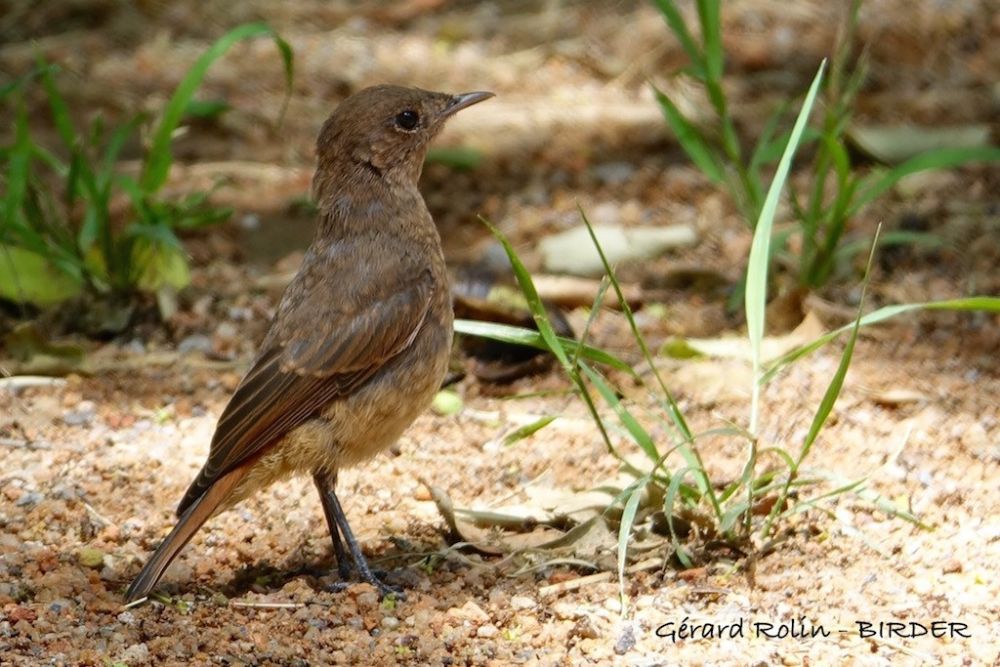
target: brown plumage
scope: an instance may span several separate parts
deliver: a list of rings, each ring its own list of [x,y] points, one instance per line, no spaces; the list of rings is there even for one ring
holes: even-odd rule
[[[391,444],[426,407],[444,377],[452,338],[452,308],[440,238],[416,185],[430,141],[454,112],[493,96],[484,92],[451,95],[395,86],[378,86],[362,90],[344,101],[323,125],[317,141],[317,165],[312,192],[320,213],[318,230],[298,273],[285,291],[257,356],[218,421],[208,459],[178,506],[179,521],[133,582],[126,595],[129,601],[148,595],[176,555],[207,519],[273,482],[294,473],[311,473],[321,497],[342,576],[349,574],[342,535],[360,576],[385,592],[391,589],[370,573],[333,490],[338,469],[368,459]]]

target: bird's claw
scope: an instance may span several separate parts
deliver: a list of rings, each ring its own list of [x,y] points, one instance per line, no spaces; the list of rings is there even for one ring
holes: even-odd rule
[[[379,592],[379,596],[380,600],[390,596],[399,601],[404,601],[408,598],[403,588],[404,587],[389,584],[373,574],[371,578],[365,580],[370,584],[376,588]]]
[[[340,593],[346,590],[350,586],[350,582],[342,580],[338,581],[332,582],[323,586],[324,590],[331,593]]]

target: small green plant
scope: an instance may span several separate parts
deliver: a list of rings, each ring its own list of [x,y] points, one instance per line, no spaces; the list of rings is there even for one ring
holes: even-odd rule
[[[659,511],[666,517],[674,556],[686,568],[706,559],[707,553],[698,554],[694,539],[683,543],[676,526],[679,516],[695,527],[703,543],[722,543],[755,553],[765,547],[785,521],[797,513],[821,507],[823,500],[851,492],[885,512],[919,524],[917,518],[865,488],[866,478],[846,482],[834,474],[805,466],[842,389],[860,327],[919,307],[1000,312],[1000,298],[976,297],[939,303],[888,307],[862,317],[860,312],[853,323],[779,359],[770,367],[763,366],[761,352],[765,323],[768,258],[775,240],[773,229],[779,196],[786,182],[794,152],[805,133],[807,118],[817,96],[823,72],[821,67],[812,84],[761,205],[748,262],[744,301],[753,368],[749,417],[744,427],[734,422],[705,434],[694,434],[663,378],[593,231],[591,237],[604,263],[606,278],[578,344],[556,336],[529,274],[505,236],[489,226],[505,249],[537,325],[537,332],[461,320],[456,321],[456,332],[545,347],[554,354],[588,410],[607,449],[635,481],[624,488],[611,489],[614,497],[608,508],[621,507],[618,523],[618,575],[623,582],[629,546],[635,527]],[[850,334],[839,364],[814,412],[811,426],[797,448],[759,442],[760,392],[781,368],[846,332]],[[616,358],[586,345],[587,334],[607,288],[614,291],[648,371],[641,373]],[[698,443],[706,435],[726,435],[740,439],[747,446],[741,474],[730,480],[711,479]],[[650,402],[663,411],[658,414],[641,401],[623,399],[611,375],[593,362],[603,363],[630,383],[644,387]],[[627,458],[611,436],[617,429],[645,456],[644,465]],[[681,459],[672,469],[667,460],[676,452]],[[646,425],[652,422],[660,427],[661,436]],[[584,223],[591,228],[585,214],[581,211]]]
[[[791,209],[798,226],[791,232],[800,236],[800,248],[789,263],[797,266],[798,284],[811,290],[825,285],[840,267],[847,266],[855,254],[870,246],[871,237],[857,243],[843,243],[849,224],[860,211],[908,175],[924,170],[952,168],[975,161],[1000,161],[1000,149],[989,147],[947,148],[924,152],[890,169],[877,169],[862,175],[852,166],[847,145],[847,132],[853,117],[855,101],[867,75],[867,54],[862,55],[852,70],[852,48],[862,0],[851,0],[823,94],[824,108],[820,130],[808,131],[802,141],[815,145],[808,184],[800,191],[789,187]],[[669,96],[653,87],[666,121],[689,157],[711,181],[726,188],[750,227],[759,219],[764,201],[764,173],[783,152],[790,135],[779,131],[786,116],[784,107],[774,113],[750,150],[745,149],[736,130],[736,124],[722,84],[725,58],[721,35],[721,0],[695,0],[700,34],[696,38],[674,0],[653,0],[691,62],[685,73],[703,86],[715,116],[714,126],[706,132],[685,116]],[[928,242],[928,236],[893,230],[882,236],[882,244]],[[775,256],[790,256],[783,243],[775,249]],[[778,238],[786,240],[791,234],[783,230]]]
[[[56,304],[82,293],[118,300],[144,291],[163,297],[189,283],[189,266],[176,232],[219,222],[231,216],[230,210],[209,205],[207,192],[195,192],[174,200],[161,195],[172,162],[171,139],[185,114],[206,115],[205,107],[193,99],[209,67],[239,41],[265,35],[274,39],[282,59],[289,94],[293,71],[291,47],[266,24],[242,24],[221,37],[201,55],[179,84],[156,123],[137,174],[124,171],[119,157],[130,141],[135,141],[148,118],[140,113],[114,128],[97,117],[84,132],[76,126],[56,82],[57,68],[40,58],[34,71],[0,89],[0,104],[13,109],[13,143],[0,151],[0,299],[42,306]],[[61,146],[51,150],[35,142],[30,132],[25,88],[37,80],[41,83]],[[221,113],[217,103],[210,112]]]

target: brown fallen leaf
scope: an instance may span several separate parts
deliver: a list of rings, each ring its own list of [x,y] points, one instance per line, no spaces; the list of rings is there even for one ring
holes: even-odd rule
[[[708,573],[708,567],[697,567],[684,570],[677,573],[678,578],[685,581],[693,581],[705,578]]]

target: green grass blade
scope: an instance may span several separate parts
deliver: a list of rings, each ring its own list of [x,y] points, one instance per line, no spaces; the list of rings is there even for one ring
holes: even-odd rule
[[[209,120],[218,118],[228,111],[232,109],[231,105],[225,100],[219,99],[204,100],[192,99],[188,104],[184,112],[184,117],[196,118],[204,120]]]
[[[788,515],[800,512],[805,509],[817,506],[822,501],[852,492],[860,492],[868,478],[864,477],[857,480],[845,484],[822,494],[799,502],[784,512],[783,515]]]
[[[656,379],[659,387],[670,406],[668,410],[680,431],[685,441],[689,442],[693,441],[693,435],[657,368],[644,338],[638,328],[631,307],[626,300],[613,270],[597,238],[592,225],[582,208],[578,206],[580,214],[602,263],[606,275],[610,281],[619,302],[619,305],[629,324],[631,333],[639,346],[645,361],[649,364],[651,371]]]
[[[584,402],[599,432],[608,452],[622,463],[626,468],[634,469],[618,452],[578,370],[569,358],[566,348],[556,334],[548,317],[547,311],[539,296],[528,271],[507,238],[497,228],[480,215],[481,221],[501,244],[510,262],[519,286],[547,349],[557,357],[564,371],[573,383],[578,394]]]
[[[878,323],[912,311],[925,310],[974,311],[1000,313],[1000,297],[986,296],[969,297],[932,302],[890,305],[864,315],[860,320],[861,327]],[[768,382],[784,367],[812,353],[853,328],[853,323],[845,325],[791,351],[774,361],[760,379],[761,384]]]
[[[593,324],[602,306],[606,293],[610,286],[610,281],[605,277],[601,281],[583,330],[580,336],[580,344],[585,345],[590,333]],[[572,361],[574,367],[578,366],[580,357],[581,347],[579,347],[573,352]]]
[[[548,349],[555,355],[565,369],[569,371],[572,366],[565,347],[555,332],[547,315],[544,304],[539,296],[529,272],[506,237],[494,226],[484,218],[480,218],[503,247],[511,263],[514,274],[538,329],[539,333]]]
[[[136,131],[145,117],[140,114],[133,117],[129,121],[115,129],[111,136],[105,149],[99,181],[105,184],[110,183],[121,151],[130,135]]]
[[[905,177],[918,172],[933,169],[947,169],[974,162],[1000,162],[1000,148],[992,147],[970,147],[968,148],[949,148],[932,150],[917,156],[887,171],[876,173],[864,179],[857,195],[848,212],[851,216],[889,190]]]
[[[585,364],[580,363],[580,368],[596,388],[606,402],[612,409],[628,432],[630,436],[651,461],[655,464],[659,461],[660,456],[653,439],[618,398],[617,394],[599,373]]]
[[[62,177],[67,177],[70,167],[64,163],[50,151],[43,147],[37,144],[32,144],[32,156],[42,161],[45,165],[51,169],[58,175]]]
[[[700,49],[696,44],[674,0],[653,0],[671,31],[677,38],[692,64],[692,70],[698,78],[703,78],[705,69],[704,58]]]
[[[79,184],[82,158],[76,150],[71,156],[66,178],[64,194],[67,207],[71,210],[81,193]]]
[[[863,305],[868,287],[878,239],[878,229],[869,256],[864,278],[862,284],[862,292],[856,317],[851,328],[851,334],[843,352],[837,369],[826,390],[816,411],[808,432],[804,439],[798,456],[782,490],[762,529],[762,535],[767,536],[770,532],[771,527],[781,512],[799,467],[808,456],[818,436],[837,401],[848,371],[861,325]]]
[[[624,617],[626,609],[625,572],[628,544],[640,500],[646,484],[648,480],[643,479],[636,483],[634,488],[625,504],[619,528],[617,558],[621,612]]]
[[[283,60],[287,90],[290,94],[293,72],[293,58],[291,47],[268,25],[261,23],[251,23],[236,27],[218,39],[197,60],[177,87],[165,108],[159,124],[153,134],[151,146],[140,180],[140,187],[146,192],[156,192],[166,180],[172,160],[171,139],[209,68],[235,44],[246,39],[268,35],[273,39]]]
[[[791,102],[784,102],[769,118],[757,140],[748,165],[749,170],[756,170],[762,165],[779,158],[787,142],[787,136],[774,137],[779,125],[787,113]]]
[[[898,517],[925,530],[929,530],[933,528],[911,512],[897,507],[893,501],[874,491],[866,488],[861,488],[856,491],[856,495],[862,499],[873,504],[879,509],[892,517]]]
[[[706,485],[710,486],[710,481],[704,469],[686,467],[677,471],[671,479],[664,494],[663,510],[666,517],[674,551],[682,565],[686,568],[692,567],[694,563],[685,549],[681,545],[675,529],[673,520],[676,513],[675,509],[679,492],[683,489],[682,481],[688,474],[696,475],[696,486],[701,487]],[[721,522],[722,515],[720,511],[716,518]]]
[[[995,313],[1000,313],[1000,297],[986,296],[978,296],[932,302],[926,302],[922,304],[917,304],[918,306],[928,310],[981,311]]]
[[[705,469],[694,443],[693,435],[680,408],[663,380],[647,345],[637,325],[631,308],[624,296],[620,285],[589,220],[582,208],[578,206],[579,212],[599,256],[607,278],[615,292],[619,305],[629,324],[633,338],[639,346],[643,356],[658,384],[661,394],[658,398],[681,436],[679,451],[690,468]],[[704,481],[699,479],[699,491],[708,497],[717,515],[721,515],[721,507],[717,501],[714,489]]]
[[[0,102],[4,101],[8,95],[21,88],[32,79],[41,75],[42,68],[36,66],[30,71],[0,86]],[[47,64],[45,67],[49,67]]]
[[[761,213],[756,225],[748,262],[745,296],[745,302],[748,336],[751,344],[754,381],[751,400],[750,432],[756,435],[759,412],[759,384],[756,380],[760,373],[761,359],[761,344],[764,332],[767,283],[770,243],[776,210],[792,161],[813,106],[826,65],[824,60],[816,74],[796,121],[764,202]]]
[[[720,81],[722,77],[724,66],[724,56],[722,44],[721,31],[720,0],[697,0],[697,8],[702,31],[702,38],[704,46],[704,55],[706,75],[709,80]]]
[[[841,357],[838,367],[817,409],[796,463],[796,468],[806,458],[834,406],[842,388],[853,354],[854,349],[861,326],[862,310],[870,278],[871,268],[873,263],[878,240],[878,230],[875,237],[868,260],[857,315],[853,324],[849,338]]]
[[[826,65],[825,59],[816,74],[796,121],[769,188],[755,227],[748,262],[744,298],[748,335],[751,348],[752,370],[751,404],[748,430],[752,435],[741,479],[747,490],[745,529],[749,532],[751,519],[750,509],[753,504],[753,490],[750,483],[755,473],[757,460],[757,436],[760,406],[760,384],[757,380],[761,373],[761,346],[764,335],[768,273],[773,225],[779,199],[790,169],[791,164],[817,95]]]
[[[685,152],[704,174],[715,184],[722,184],[725,179],[725,172],[721,162],[695,126],[687,120],[674,103],[662,92],[654,86],[653,91],[665,118],[679,143]]]
[[[821,400],[802,446],[801,452],[798,458],[799,463],[806,458],[833,408],[842,388],[853,354],[860,325],[860,309],[859,314],[855,321],[837,369]]]
[[[766,143],[758,143],[751,158],[750,168],[756,171],[762,166],[779,160],[783,154],[791,134],[790,130],[776,137],[770,137]],[[810,145],[822,139],[822,134],[817,128],[805,127],[799,142],[799,148]]]
[[[546,350],[551,348],[539,332],[524,328],[508,325],[470,320],[456,319],[454,325],[455,333],[469,335]],[[571,339],[557,336],[558,344],[575,355],[579,355],[586,359],[609,366],[621,371],[628,372],[633,371],[628,364],[607,352],[588,345],[582,345]]]
[[[532,422],[518,428],[504,436],[503,443],[506,447],[530,436],[544,428],[554,421],[557,417],[554,415],[548,415],[540,418]]]
[[[8,158],[8,165],[6,179],[6,191],[3,196],[4,206],[4,218],[2,222],[5,228],[20,219],[28,186],[31,154],[31,142],[28,130],[27,110],[22,95],[16,101],[16,107],[14,127],[15,139]],[[0,228],[0,232],[5,232],[4,228]]]
[[[52,114],[54,124],[63,142],[68,149],[72,150],[78,140],[78,134],[69,112],[68,108],[55,83],[53,75],[54,68],[39,55],[38,64],[41,81],[47,97]]]

